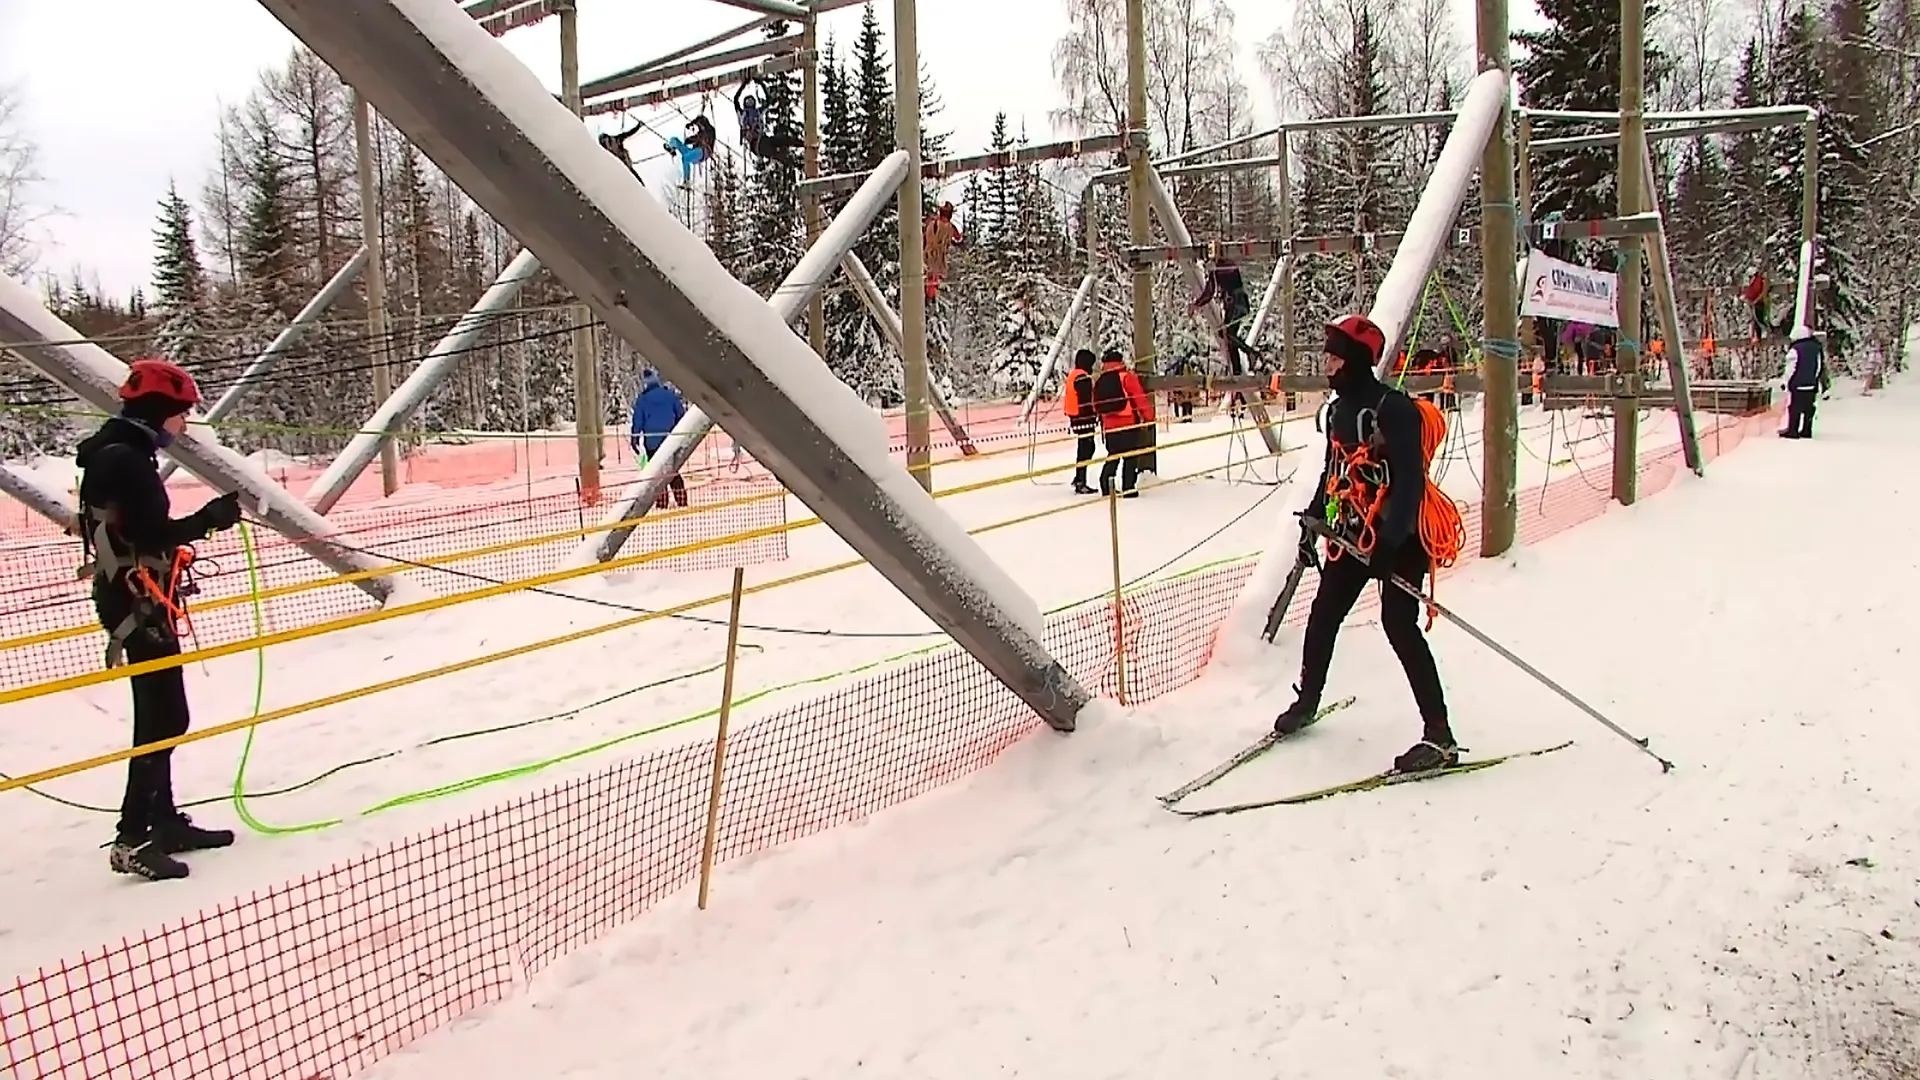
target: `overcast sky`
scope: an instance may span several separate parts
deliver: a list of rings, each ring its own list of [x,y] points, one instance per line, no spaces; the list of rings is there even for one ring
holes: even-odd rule
[[[0,82],[21,88],[29,133],[41,147],[46,197],[59,206],[42,269],[64,274],[77,265],[96,275],[109,292],[124,295],[149,279],[156,204],[173,178],[192,201],[215,161],[213,130],[219,103],[243,100],[262,69],[280,63],[294,40],[255,0],[0,0]],[[1051,133],[1047,112],[1060,98],[1051,74],[1050,49],[1067,26],[1063,0],[919,0],[922,56],[947,105],[939,124],[952,132],[955,153],[984,148],[994,111],[1006,108],[1039,142]],[[581,69],[587,80],[638,63],[752,18],[751,13],[707,0],[587,0],[582,4]],[[1240,63],[1263,119],[1273,112],[1270,95],[1253,59],[1253,50],[1281,21],[1289,6],[1282,0],[1231,0],[1239,19]],[[557,89],[557,26],[552,20],[508,35],[508,46]],[[824,18],[824,31],[849,46],[861,19],[854,7]],[[1462,34],[1471,35],[1471,8],[1456,0]],[[892,4],[881,1],[878,12],[890,32]]]

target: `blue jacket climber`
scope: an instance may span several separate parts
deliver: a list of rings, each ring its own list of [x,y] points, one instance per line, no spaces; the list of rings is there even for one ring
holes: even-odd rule
[[[662,381],[656,369],[648,368],[642,372],[642,389],[633,403],[629,443],[636,453],[644,452],[649,457],[655,455],[686,411],[685,402],[674,388]]]

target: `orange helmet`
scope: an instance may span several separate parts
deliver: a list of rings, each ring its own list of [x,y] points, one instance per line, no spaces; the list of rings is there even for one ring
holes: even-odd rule
[[[135,359],[128,367],[127,377],[119,389],[120,400],[129,401],[152,395],[158,396],[180,406],[183,411],[199,404],[201,396],[194,378],[182,367],[170,361],[153,357]]]
[[[1327,351],[1351,360],[1361,359],[1348,344],[1356,345],[1364,352],[1368,366],[1377,366],[1385,349],[1386,339],[1381,328],[1365,315],[1349,314],[1335,319],[1327,325]]]

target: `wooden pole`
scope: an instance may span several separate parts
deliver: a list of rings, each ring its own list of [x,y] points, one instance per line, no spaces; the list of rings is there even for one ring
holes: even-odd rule
[[[717,827],[722,795],[726,747],[729,733],[731,708],[734,693],[743,592],[744,568],[736,567],[733,571],[722,695],[719,708],[708,809],[703,843],[698,890],[698,909],[707,909],[717,843]]]
[[[601,484],[600,469],[604,447],[604,420],[599,378],[597,351],[591,310],[584,305],[575,305],[568,309],[571,326],[570,347],[574,367],[576,430],[578,445],[578,479],[582,500],[597,500]],[[562,100],[578,117],[582,112],[579,72],[579,42],[578,11],[572,0],[567,0],[558,10]]]
[[[894,0],[896,148],[909,152],[909,169],[901,184],[897,201],[900,256],[900,312],[902,321],[907,468],[923,487],[932,492],[931,425],[928,395],[929,373],[922,214],[923,194],[916,0]]]
[[[356,90],[353,94],[353,117],[363,241],[368,253],[366,269],[362,272],[367,304],[368,334],[371,341],[373,396],[376,409],[392,394],[391,347],[386,306],[384,249],[381,208],[374,176],[374,151],[371,133],[371,110],[367,101]],[[399,486],[396,442],[390,440],[383,444],[380,453],[383,493],[389,496],[395,494]]]
[[[1127,71],[1128,201],[1129,243],[1134,247],[1145,247],[1150,241],[1150,209],[1147,182],[1149,156],[1146,27],[1146,0],[1126,0]],[[1151,371],[1154,363],[1154,341],[1152,275],[1150,268],[1135,265],[1132,276],[1132,359],[1137,370]]]
[[[1283,276],[1280,299],[1281,310],[1282,360],[1281,372],[1295,375],[1298,356],[1295,293],[1295,258],[1283,258],[1277,269]],[[1290,130],[1283,126],[1277,134],[1277,172],[1280,239],[1290,240],[1296,232],[1290,177]],[[1282,400],[1282,415],[1291,410],[1296,403],[1289,397]]]
[[[1801,208],[1803,244],[1816,249],[1819,224],[1818,205],[1820,151],[1818,119],[1809,119],[1803,125],[1803,183]],[[1815,260],[1808,259],[1808,279],[1804,298],[1796,296],[1796,319],[1811,328],[1817,325],[1814,298],[1816,294],[1813,282]]]
[[[1111,561],[1112,566],[1114,639],[1117,700],[1123,705],[1127,703],[1124,616],[1124,599],[1121,558],[1119,514],[1118,510],[1119,490],[1117,484],[1109,487],[1107,498],[1109,509]]]
[[[1100,308],[1099,255],[1100,221],[1098,211],[1099,188],[1090,181],[1083,190],[1083,204],[1086,257],[1086,272],[1095,278],[1086,302],[1086,327],[1088,346],[1097,353],[1102,351],[1100,341],[1103,331]]]
[[[804,176],[810,179],[820,175],[820,96],[818,64],[809,64],[803,68],[803,90]],[[823,296],[816,294],[808,306],[808,339],[814,351],[824,358],[826,351],[826,328]],[[822,203],[819,194],[802,194],[802,203],[809,247],[814,244],[824,230]],[[804,24],[802,50],[809,53],[817,53],[818,43],[817,17],[811,15]]]
[[[1632,505],[1637,499],[1638,389],[1643,337],[1641,266],[1642,240],[1637,234],[1618,238],[1619,263],[1618,300],[1620,328],[1616,338],[1614,369],[1617,382],[1613,397],[1614,434],[1611,495],[1623,505]],[[1621,0],[1621,69],[1620,122],[1617,156],[1617,208],[1622,217],[1641,212],[1643,200],[1645,0]]]
[[[1511,94],[1503,97],[1503,109],[1483,151],[1481,227],[1484,309],[1484,336],[1481,363],[1484,386],[1483,462],[1481,554],[1491,558],[1511,550],[1517,535],[1517,481],[1519,430],[1519,369],[1522,353],[1519,338],[1515,269],[1518,219],[1513,148],[1508,139]],[[1508,0],[1477,0],[1477,33],[1480,70],[1502,70],[1511,74]]]

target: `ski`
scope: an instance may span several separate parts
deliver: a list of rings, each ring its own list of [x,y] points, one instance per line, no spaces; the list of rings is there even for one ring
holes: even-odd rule
[[[1473,760],[1464,760],[1452,766],[1414,772],[1387,771],[1370,777],[1302,793],[1212,807],[1190,809],[1165,805],[1170,812],[1189,818],[1224,815],[1274,806],[1303,804],[1342,794],[1362,792],[1412,782],[1479,771],[1514,759],[1541,756],[1573,746],[1572,740],[1553,746]]]
[[[1270,731],[1212,769],[1170,792],[1157,797],[1161,803],[1169,806],[1208,786],[1262,754],[1290,736],[1277,734]],[[1328,715],[1353,705],[1357,699],[1350,696],[1321,707],[1307,724],[1289,735],[1296,735],[1312,726]]]

